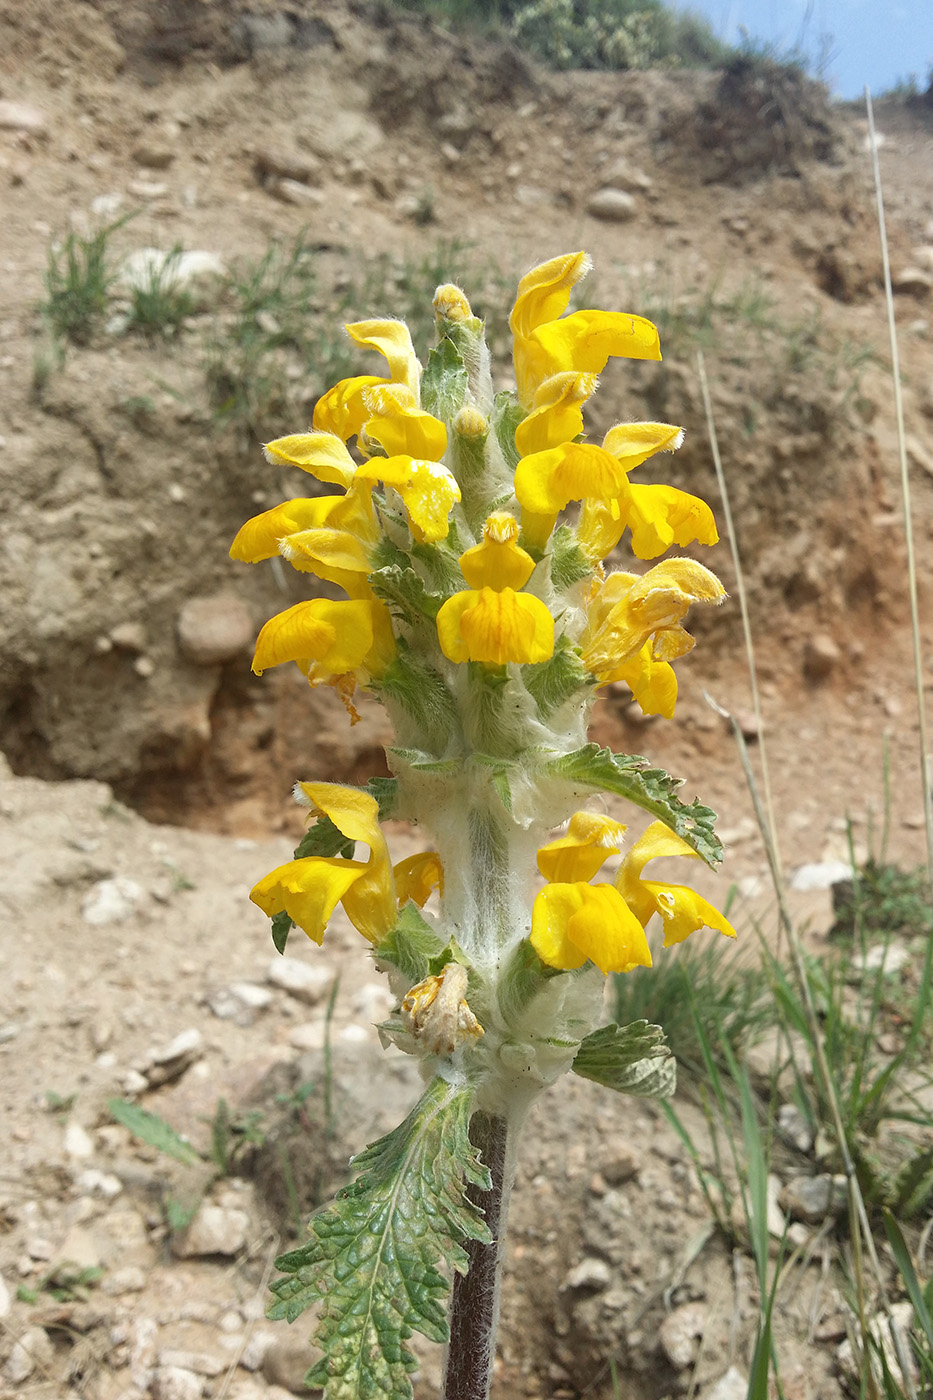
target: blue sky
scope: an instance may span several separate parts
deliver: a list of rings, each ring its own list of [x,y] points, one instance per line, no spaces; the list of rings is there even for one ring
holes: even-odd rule
[[[676,0],[677,8],[692,10],[705,16],[718,36],[734,44],[741,40],[740,27],[747,29],[754,41],[775,43],[786,50],[797,44],[816,62],[824,55],[829,59],[822,75],[837,96],[846,99],[862,98],[866,83],[874,96],[912,74],[924,90],[933,61],[933,0]]]

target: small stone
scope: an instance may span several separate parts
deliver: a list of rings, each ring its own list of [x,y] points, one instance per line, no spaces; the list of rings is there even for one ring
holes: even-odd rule
[[[188,1370],[202,1376],[211,1377],[219,1375],[228,1368],[226,1360],[207,1353],[177,1349],[165,1349],[159,1352],[158,1363],[160,1367]]]
[[[901,944],[891,943],[879,943],[869,948],[863,953],[855,954],[852,959],[851,970],[856,976],[853,980],[858,980],[858,974],[883,971],[885,975],[892,976],[905,967],[912,960],[909,950]]]
[[[110,1296],[119,1296],[123,1294],[141,1292],[145,1289],[147,1280],[145,1272],[141,1267],[128,1265],[106,1275],[101,1284],[103,1292]]]
[[[924,270],[916,267],[908,267],[892,276],[892,288],[895,293],[923,298],[929,296],[933,285],[933,273]]]
[[[132,152],[133,158],[138,165],[154,170],[165,170],[174,162],[176,152],[167,142],[156,140],[142,142],[137,145]]]
[[[780,1106],[777,1118],[778,1130],[782,1138],[801,1153],[809,1153],[813,1146],[813,1131],[805,1116],[795,1104],[785,1103]]]
[[[603,188],[592,195],[587,201],[586,212],[593,217],[604,221],[615,222],[628,222],[637,215],[637,202],[631,194],[615,188]]]
[[[905,440],[906,450],[909,462],[914,466],[926,472],[929,476],[933,477],[933,455],[915,435],[908,435]]]
[[[611,1281],[611,1271],[604,1259],[590,1257],[583,1260],[568,1272],[561,1286],[562,1290],[596,1292],[605,1290]]]
[[[780,1206],[781,1181],[775,1174],[768,1174],[766,1184],[766,1222],[768,1234],[775,1239],[782,1239],[787,1223]]]
[[[687,1303],[673,1310],[663,1321],[658,1331],[658,1344],[674,1369],[682,1370],[692,1365],[696,1359],[706,1322],[706,1308],[696,1303]]]
[[[54,1359],[54,1350],[51,1342],[43,1327],[33,1326],[27,1329],[14,1344],[4,1369],[4,1375],[14,1385],[20,1384],[31,1376],[37,1367],[48,1370]]]
[[[252,620],[248,609],[241,600],[230,594],[218,594],[190,599],[183,606],[178,617],[177,628],[178,642],[184,658],[196,665],[213,666],[232,661],[251,646],[254,635]]]
[[[250,1223],[249,1213],[241,1209],[202,1204],[187,1230],[172,1243],[175,1255],[185,1258],[219,1255],[230,1257],[239,1253],[245,1246]]]
[[[150,1052],[149,1063],[146,1072],[148,1084],[154,1086],[178,1078],[197,1060],[203,1056],[203,1038],[198,1028],[191,1028],[178,1035],[166,1045]]]
[[[64,1136],[64,1151],[69,1157],[87,1159],[94,1155],[94,1143],[83,1127],[76,1120],[71,1120],[67,1125]]]
[[[793,1178],[785,1185],[780,1196],[780,1203],[792,1218],[813,1225],[822,1223],[828,1215],[837,1213],[839,1202],[834,1178],[827,1173],[816,1176],[801,1176]]]
[[[127,921],[136,911],[144,898],[144,891],[138,883],[126,877],[117,877],[100,881],[89,891],[81,905],[82,916],[87,923],[98,926]]]
[[[825,861],[806,864],[796,868],[792,875],[790,883],[792,890],[804,892],[815,890],[829,889],[838,884],[851,881],[853,877],[853,870],[850,864],[840,861]]]
[[[643,1165],[639,1152],[624,1138],[620,1137],[608,1142],[600,1153],[599,1164],[601,1174],[610,1185],[616,1186],[631,1180],[637,1176]]]
[[[142,653],[146,648],[148,641],[145,627],[140,622],[123,622],[109,631],[109,638],[114,647],[136,653]]]
[[[0,105],[0,129],[21,131],[36,135],[44,134],[47,130],[47,120],[43,111],[39,108],[26,103],[13,100],[1,100]]]
[[[297,999],[311,1005],[317,1004],[327,996],[333,984],[335,974],[332,968],[316,962],[312,964],[280,955],[269,962],[266,977],[271,984],[284,990]]]
[[[122,260],[118,276],[119,285],[127,291],[146,290],[157,284],[169,291],[185,294],[190,300],[194,310],[206,310],[215,304],[227,276],[226,265],[218,254],[205,250],[165,251],[147,245],[133,251]]]
[[[108,221],[114,219],[117,215],[124,202],[122,193],[116,192],[110,192],[98,196],[93,199],[90,206],[92,214],[97,218]]]
[[[47,1262],[52,1258],[53,1250],[52,1242],[44,1236],[36,1235],[29,1235],[26,1240],[25,1245],[26,1251],[30,1259],[40,1262]]]
[[[60,1248],[56,1253],[56,1258],[60,1263],[73,1265],[82,1270],[99,1268],[102,1263],[99,1247],[90,1232],[80,1225],[74,1225],[68,1232]]]
[[[79,1174],[75,1183],[77,1188],[89,1196],[96,1196],[109,1202],[115,1199],[123,1191],[123,1184],[116,1175],[95,1169],[89,1168]]]
[[[648,192],[653,186],[653,181],[638,167],[632,165],[623,157],[610,166],[605,173],[605,185],[606,189],[621,191],[632,194],[640,192]]]
[[[833,638],[826,634],[817,633],[808,638],[804,651],[803,668],[805,678],[812,682],[818,682],[827,679],[842,658],[841,650]]]
[[[231,985],[229,990],[236,998],[246,1006],[254,1010],[262,1010],[269,1006],[273,999],[273,994],[265,987],[253,982],[236,982]]]
[[[204,1390],[202,1378],[190,1371],[175,1367],[158,1367],[153,1374],[149,1389],[152,1400],[200,1400]]]
[[[277,180],[268,186],[271,192],[282,201],[289,204],[298,206],[309,205],[318,206],[323,203],[325,196],[320,190],[314,189],[300,181],[285,178]]]
[[[325,1043],[326,1029],[324,1019],[316,1022],[310,1022],[294,1027],[289,1034],[289,1043],[293,1048],[305,1051],[322,1049]]]
[[[147,200],[154,200],[165,196],[168,192],[168,187],[165,183],[139,178],[128,182],[127,188],[130,195],[136,198]]]
[[[123,1077],[122,1084],[124,1094],[132,1097],[143,1093],[149,1086],[147,1078],[140,1072],[134,1069],[129,1069]]]
[[[278,1334],[265,1353],[261,1369],[265,1380],[271,1385],[280,1386],[294,1394],[307,1395],[304,1378],[311,1366],[312,1354],[306,1337],[291,1331]]]
[[[718,1381],[714,1382],[704,1394],[703,1400],[745,1400],[748,1390],[748,1379],[733,1365]]]
[[[259,178],[264,181],[270,176],[301,183],[307,186],[319,182],[322,167],[320,161],[310,154],[287,150],[283,148],[263,147],[257,150],[254,157],[254,167]]]

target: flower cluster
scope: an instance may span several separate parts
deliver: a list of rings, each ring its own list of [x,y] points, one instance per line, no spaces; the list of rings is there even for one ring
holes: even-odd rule
[[[658,913],[669,945],[704,925],[732,934],[728,921],[689,888],[641,877],[646,863],[661,856],[711,857],[695,819],[671,794],[649,793],[650,773],[622,755],[598,758],[585,742],[588,706],[600,686],[622,680],[646,714],[673,715],[678,687],[671,663],[694,645],[682,622],[692,602],[720,603],[723,585],[704,565],[676,553],[637,573],[604,567],[628,530],[633,556],[648,564],[675,546],[716,543],[714,518],[704,502],[672,486],[631,482],[633,469],[681,446],[683,429],[667,422],[618,423],[596,444],[585,437],[584,412],[610,356],[660,360],[657,328],[639,316],[598,310],[567,312],[573,288],[589,271],[589,257],[579,252],[546,261],[522,278],[511,315],[515,391],[495,394],[482,326],[459,287],[438,287],[434,305],[439,342],[422,370],[404,322],[378,319],[346,326],[354,343],[383,357],[386,373],[345,378],[318,400],[310,430],[266,444],[268,461],[307,472],[323,489],[269,509],[242,526],[231,556],[250,563],[278,556],[346,594],[302,601],[267,621],[257,640],[253,671],[295,661],[312,685],[334,686],[354,719],[353,694],[359,685],[379,696],[396,724],[392,795],[303,781],[297,790],[331,840],[274,871],[258,883],[251,897],[271,917],[292,921],[318,943],[338,901],[385,965],[408,978],[408,1029],[436,1003],[448,964],[466,968],[470,990],[500,1048],[516,1036],[515,998],[500,995],[505,968],[537,967],[538,991],[559,970],[625,971],[651,962],[644,927]],[[574,808],[585,793],[599,791],[609,762],[613,789],[660,816],[625,855],[612,882],[593,882],[606,859],[623,851],[623,825]],[[431,829],[437,848],[392,867],[379,814],[413,819]],[[458,974],[451,1045],[476,1049],[480,1029],[464,1003]],[[418,962],[405,938],[424,949],[422,982],[411,988]],[[417,914],[435,889],[440,895],[439,915]],[[369,848],[365,862],[348,853],[357,842]],[[570,817],[565,836],[543,839]],[[535,893],[535,854],[545,886]]]

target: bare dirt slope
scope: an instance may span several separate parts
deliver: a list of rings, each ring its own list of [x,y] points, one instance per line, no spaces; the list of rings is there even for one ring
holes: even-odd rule
[[[596,429],[625,417],[683,421],[688,435],[669,479],[716,500],[692,351],[705,343],[718,429],[750,584],[781,846],[786,865],[845,856],[847,814],[861,846],[883,804],[882,734],[889,735],[896,855],[907,864],[920,855],[921,813],[893,417],[864,122],[794,80],[738,70],[733,76],[544,74],[511,49],[465,42],[371,6],[126,5],[37,2],[3,7],[0,100],[37,109],[0,118],[3,237],[0,255],[0,712],[6,757],[0,827],[5,975],[0,984],[6,1154],[0,1170],[0,1394],[273,1397],[302,1372],[306,1358],[259,1319],[267,1263],[294,1225],[294,1191],[304,1208],[339,1182],[345,1156],[396,1118],[417,1089],[400,1056],[376,1075],[375,1023],[386,1006],[354,933],[338,927],[323,951],[295,947],[292,990],[270,981],[267,925],[245,900],[251,882],[287,855],[299,824],[287,797],[295,777],[364,778],[377,769],[383,729],[375,709],[356,728],[291,676],[247,677],[251,635],[284,600],[273,571],[230,565],[225,549],[242,519],[294,490],[263,464],[254,436],[220,426],[207,401],[200,348],[216,332],[217,312],[196,313],[178,341],[153,344],[112,327],[54,361],[38,313],[50,239],[140,210],[113,238],[118,254],[144,246],[209,250],[228,264],[308,232],[325,312],[351,272],[373,271],[365,315],[393,312],[394,269],[435,258],[439,238],[470,243],[477,309],[501,315],[516,274],[543,256],[584,245],[597,263],[593,300],[666,318],[671,340],[664,367],[613,366],[605,377]],[[705,1389],[746,1359],[753,1314],[747,1268],[712,1246],[685,1276],[680,1252],[708,1223],[692,1167],[655,1111],[578,1087],[541,1109],[521,1163],[500,1395],[609,1394],[608,1357],[645,1400],[685,1386],[704,1336],[696,1381]],[[736,607],[708,625],[682,671],[677,720],[641,724],[619,694],[598,702],[596,734],[666,765],[720,812],[730,848],[725,879],[758,900],[765,866],[731,740],[701,692],[740,712],[750,705]],[[928,115],[883,106],[879,112],[917,514],[921,607],[928,617],[933,508],[933,361],[928,324],[933,266],[933,133]],[[123,1093],[162,1115],[207,1151],[219,1098],[267,1147],[212,1187],[205,1236],[182,1258],[165,1225],[164,1198],[196,1201],[199,1169],[170,1166],[111,1122],[106,1099]],[[797,1349],[784,1381],[800,1397],[837,1394],[838,1298],[810,1270],[781,1325]],[[14,1299],[65,1259],[106,1270],[88,1297]],[[301,426],[323,384],[296,378],[284,432]],[[631,196],[623,221],[594,217],[589,200],[604,188]],[[329,1072],[324,1062],[325,1004],[337,972]],[[708,562],[732,580],[722,545]],[[421,1394],[430,1395],[438,1362],[429,1359]]]

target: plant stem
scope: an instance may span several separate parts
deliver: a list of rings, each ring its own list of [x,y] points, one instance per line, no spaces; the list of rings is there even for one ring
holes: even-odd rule
[[[470,1121],[470,1135],[493,1179],[489,1191],[469,1186],[466,1194],[484,1213],[492,1238],[489,1244],[471,1240],[465,1246],[469,1261],[468,1274],[454,1276],[450,1316],[450,1335],[442,1400],[488,1400],[499,1308],[499,1299],[508,1199],[509,1152],[508,1123],[505,1117],[477,1111]]]

